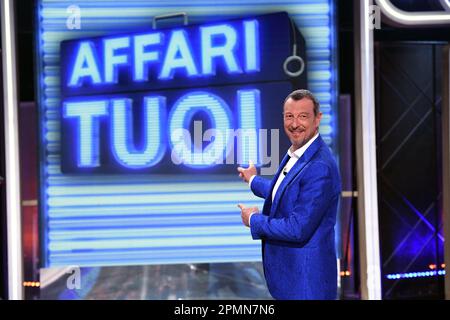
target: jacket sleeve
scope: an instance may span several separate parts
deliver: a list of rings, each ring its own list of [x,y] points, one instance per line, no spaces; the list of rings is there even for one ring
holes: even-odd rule
[[[330,169],[325,163],[319,162],[311,164],[302,178],[298,183],[301,184],[301,190],[295,202],[295,206],[293,212],[287,217],[273,219],[261,214],[256,214],[252,216],[251,227],[250,226],[253,239],[260,239],[275,240],[299,243],[307,242],[312,236],[320,224],[328,208],[331,204],[338,197],[339,193],[335,187],[334,178]],[[284,193],[283,197],[288,196]]]
[[[255,176],[252,181],[250,187],[255,196],[266,199],[270,192],[270,187],[271,181],[267,179],[263,178],[259,176]]]

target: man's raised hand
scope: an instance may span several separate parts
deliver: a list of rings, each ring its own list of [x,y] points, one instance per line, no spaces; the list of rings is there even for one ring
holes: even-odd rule
[[[237,169],[239,173],[239,177],[241,177],[247,184],[253,175],[257,175],[257,171],[252,161],[249,161],[249,167],[247,168],[238,167]]]

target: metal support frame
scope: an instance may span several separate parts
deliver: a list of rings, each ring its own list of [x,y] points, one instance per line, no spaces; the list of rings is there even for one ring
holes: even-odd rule
[[[450,13],[447,11],[437,11],[415,12],[409,12],[399,9],[388,0],[376,0],[377,4],[381,9],[386,18],[392,22],[399,25],[404,26],[410,26],[414,27],[421,26],[429,26],[446,24],[450,24]],[[448,4],[444,1],[440,2],[446,7],[443,7],[447,10],[449,9]]]
[[[443,170],[442,172],[443,203],[444,237],[450,237],[450,92],[450,46],[446,46],[443,53],[443,80],[442,103],[442,136]],[[440,1],[445,11],[423,12],[407,12],[399,9],[388,0],[376,0],[377,5],[380,7],[383,14],[390,22],[401,27],[421,26],[424,27],[435,27],[450,24],[450,1],[444,0]],[[447,241],[444,245],[446,266],[445,285],[445,297],[450,300],[450,247]]]
[[[7,242],[8,297],[10,300],[18,300],[23,299],[23,265],[21,224],[20,183],[18,115],[15,42],[14,4],[14,0],[2,0],[1,5],[2,56],[3,72],[3,88],[4,98],[3,102],[4,108],[5,137],[6,197]]]
[[[378,300],[382,298],[381,287],[381,274],[379,240],[378,213],[377,177],[376,154],[375,115],[374,55],[373,44],[373,31],[370,27],[369,11],[372,0],[359,0],[354,2],[355,6],[355,84],[356,147],[357,165],[358,214],[359,254],[361,273],[361,299]]]
[[[444,233],[445,238],[450,235],[450,44],[444,48],[443,55],[443,83],[442,106],[442,144],[443,164],[442,177],[443,211]],[[450,301],[450,246],[447,240],[444,244],[444,257],[446,274],[445,275],[445,298]]]

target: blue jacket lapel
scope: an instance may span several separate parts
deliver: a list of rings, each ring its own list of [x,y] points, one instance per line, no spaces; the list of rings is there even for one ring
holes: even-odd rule
[[[290,158],[287,153],[286,153],[280,164],[278,169],[274,177],[271,182],[271,184],[270,189],[272,193],[272,191],[280,174],[281,174],[282,170],[286,165]]]
[[[305,152],[301,157],[295,164],[283,180],[278,189],[271,207],[271,212],[274,212],[277,208],[279,201],[283,194],[287,186],[302,170],[324,143],[319,134],[315,141],[309,146]],[[284,165],[279,167],[284,168]]]
[[[270,192],[266,199],[265,200],[262,212],[264,214],[269,215],[270,211],[270,208],[272,204],[272,192],[276,182],[282,170],[289,160],[290,158],[286,152],[286,154],[280,164],[276,173],[271,182],[270,188]]]

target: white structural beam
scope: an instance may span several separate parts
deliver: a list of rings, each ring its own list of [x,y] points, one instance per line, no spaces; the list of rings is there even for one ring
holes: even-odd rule
[[[409,12],[399,9],[388,0],[376,0],[377,5],[380,7],[384,15],[390,20],[395,23],[405,26],[430,26],[435,25],[450,24],[450,12],[446,11],[436,11],[414,12]],[[449,5],[448,1],[443,1],[441,2],[444,6],[447,11]]]
[[[357,171],[359,252],[360,263],[361,285],[361,299],[376,300],[381,299],[381,274],[379,240],[378,212],[377,177],[376,154],[375,113],[374,57],[373,42],[373,33],[369,13],[372,4],[372,0],[359,0],[354,2],[355,6],[355,84],[355,91],[356,141]]]
[[[20,179],[19,152],[18,117],[17,88],[16,74],[15,35],[14,13],[13,0],[1,0],[1,7],[2,54],[3,81],[3,96],[5,135],[5,157],[6,175],[5,179],[6,187],[6,208],[7,230],[7,243],[8,299],[15,300],[23,299],[23,266],[21,232]]]

